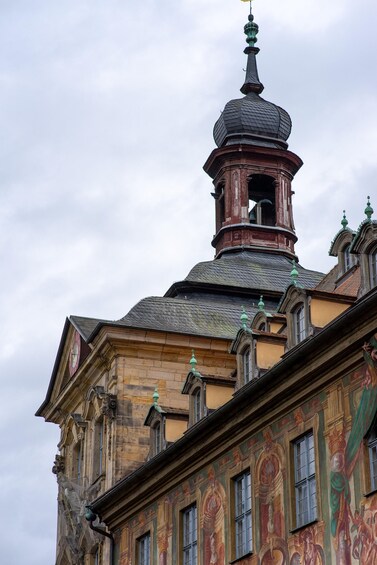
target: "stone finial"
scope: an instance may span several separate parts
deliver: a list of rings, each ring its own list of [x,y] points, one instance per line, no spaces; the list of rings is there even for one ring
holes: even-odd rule
[[[242,308],[242,313],[240,317],[241,324],[243,329],[246,330],[247,328],[248,321],[249,319],[245,309],[243,305]]]
[[[346,213],[344,209],[343,211],[343,217],[341,221],[341,225],[343,226],[343,229],[346,229],[348,224],[348,221],[346,217]]]
[[[374,211],[370,203],[370,196],[368,196],[367,199],[367,204],[364,213],[366,214],[368,222],[369,221],[371,221],[371,217]]]
[[[292,280],[292,284],[295,286],[297,286],[297,282],[299,274],[297,267],[296,262],[293,258],[292,263],[292,269],[290,275]]]

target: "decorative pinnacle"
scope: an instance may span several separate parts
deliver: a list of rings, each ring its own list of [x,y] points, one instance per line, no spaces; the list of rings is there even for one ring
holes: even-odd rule
[[[264,312],[265,304],[263,300],[263,295],[261,295],[260,298],[258,305],[259,310]]]
[[[157,385],[153,394],[153,402],[154,406],[158,406],[159,397],[159,393],[158,392]]]
[[[246,95],[251,92],[254,92],[259,95],[264,89],[263,85],[259,80],[256,60],[256,56],[259,52],[259,48],[255,47],[257,40],[257,36],[259,29],[258,25],[254,21],[254,17],[251,11],[251,1],[250,4],[250,13],[248,17],[248,22],[244,27],[244,32],[246,36],[246,42],[248,45],[243,52],[248,55],[245,81],[241,89],[241,92]]]
[[[242,307],[242,313],[240,317],[241,322],[242,326],[242,327],[245,331],[247,328],[247,324],[249,319],[244,307],[243,305]]]
[[[194,350],[192,350],[192,356],[189,363],[190,363],[192,372],[195,373],[196,370],[197,360],[196,361]]]
[[[343,217],[341,221],[341,225],[343,226],[343,229],[347,229],[346,228],[348,224],[348,221],[346,217],[346,213],[344,209],[343,212]]]
[[[367,205],[364,212],[366,214],[368,221],[371,221],[371,217],[374,211],[370,203],[370,196],[368,196],[367,199]]]
[[[299,274],[298,270],[297,269],[296,262],[293,258],[292,263],[292,269],[290,275],[292,280],[292,284],[295,286],[297,286],[297,281]]]

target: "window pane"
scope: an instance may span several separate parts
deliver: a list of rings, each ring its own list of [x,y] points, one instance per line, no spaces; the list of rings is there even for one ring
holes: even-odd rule
[[[316,519],[317,513],[316,483],[315,476],[315,459],[314,440],[313,433],[311,432],[294,443],[295,487],[296,513],[296,524],[298,527]]]
[[[251,504],[251,476],[249,472],[246,472],[234,480],[235,508],[234,507],[235,521],[235,545],[236,559],[250,552],[252,548],[252,527]]]
[[[183,512],[183,561],[184,565],[196,565],[197,559],[197,511],[196,506],[192,506]]]

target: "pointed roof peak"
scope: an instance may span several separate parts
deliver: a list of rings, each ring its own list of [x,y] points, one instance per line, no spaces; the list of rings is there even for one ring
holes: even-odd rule
[[[241,92],[246,95],[251,92],[259,94],[263,91],[264,87],[259,79],[257,67],[256,56],[259,52],[259,48],[255,47],[257,40],[257,35],[260,27],[254,22],[254,17],[251,10],[251,1],[250,3],[250,13],[248,17],[248,21],[244,27],[244,32],[246,36],[246,41],[248,45],[244,50],[244,53],[248,55],[245,82],[241,88]]]

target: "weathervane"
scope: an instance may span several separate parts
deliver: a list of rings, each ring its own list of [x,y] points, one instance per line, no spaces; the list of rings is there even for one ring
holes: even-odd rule
[[[250,4],[250,15],[252,11],[252,1],[254,0],[240,0],[243,2],[249,2]]]

